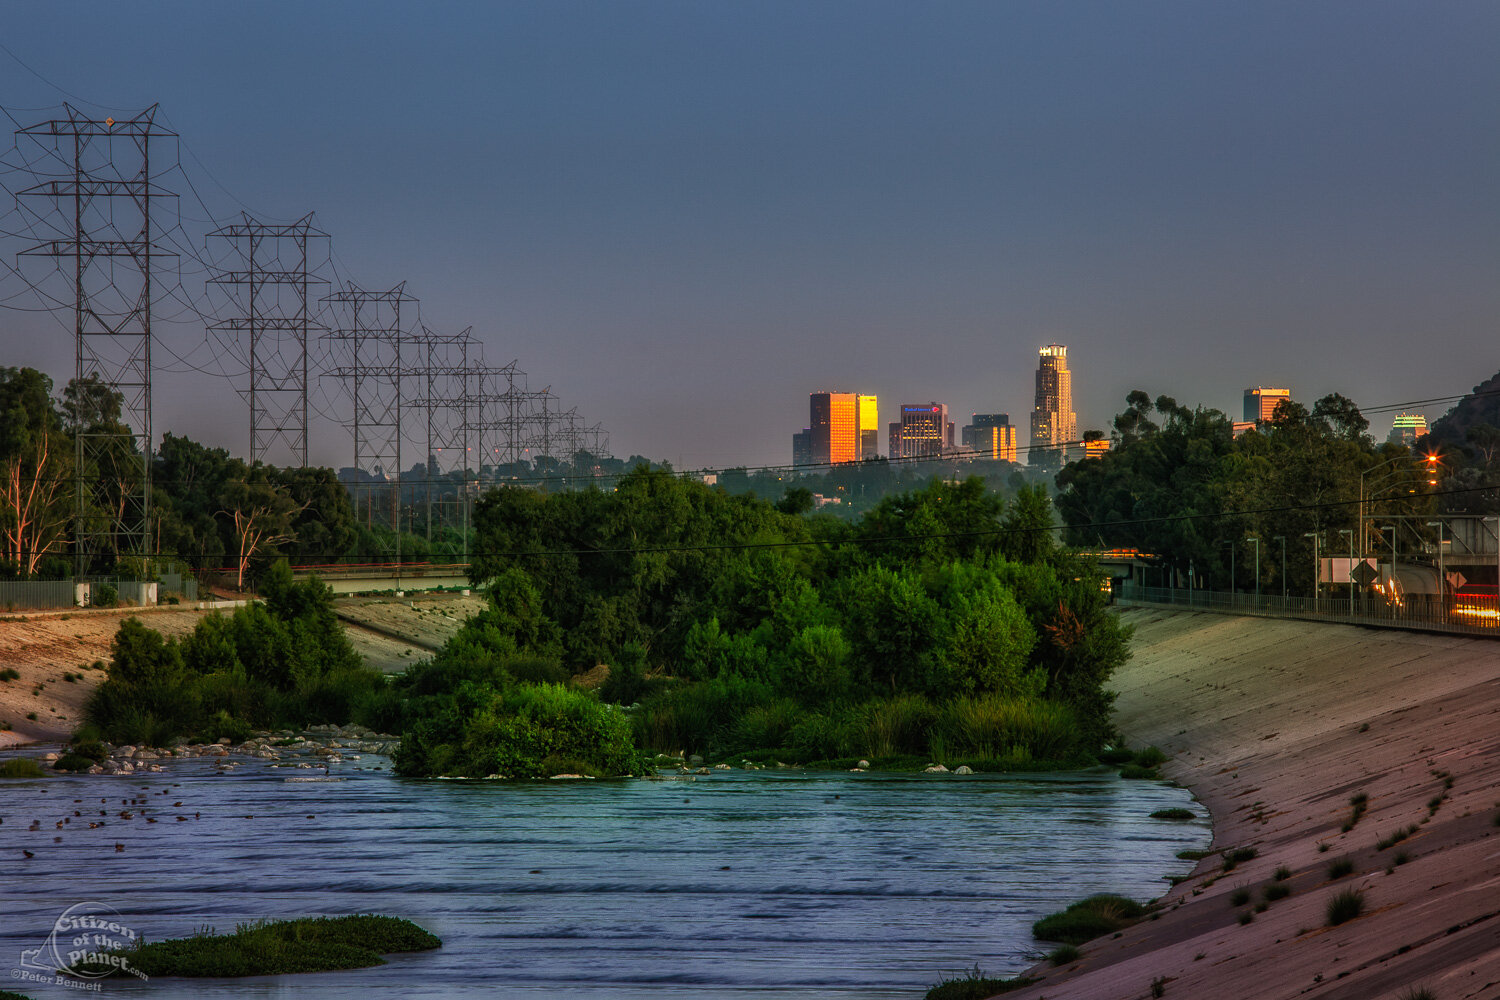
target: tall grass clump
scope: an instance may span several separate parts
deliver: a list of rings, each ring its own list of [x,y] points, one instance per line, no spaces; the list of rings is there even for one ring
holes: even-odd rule
[[[938,710],[927,698],[919,694],[902,694],[885,701],[873,702],[866,706],[864,720],[864,735],[868,753],[873,757],[888,757],[900,754],[924,755],[928,749],[928,730],[938,718]]]
[[[1146,912],[1145,907],[1127,898],[1111,894],[1099,894],[1070,905],[1063,911],[1043,918],[1033,924],[1033,934],[1036,939],[1075,945],[1079,945],[1102,935],[1120,930],[1138,921]]]
[[[1336,880],[1352,874],[1354,870],[1353,860],[1345,855],[1337,859],[1329,864],[1327,871],[1329,880]]]
[[[0,779],[25,779],[40,778],[45,776],[45,772],[35,760],[28,758],[13,758],[0,763]]]
[[[943,980],[926,993],[925,1000],[982,1000],[998,994],[1023,988],[1032,984],[1035,980],[1025,977],[1002,979],[987,977],[977,965],[962,977]]]
[[[1356,918],[1362,914],[1364,909],[1364,893],[1359,889],[1347,888],[1331,896],[1326,907],[1326,922],[1328,926],[1335,926]]]
[[[1016,756],[1019,748],[1034,760],[1065,760],[1076,752],[1077,722],[1075,714],[1064,704],[1051,700],[1010,698],[992,694],[954,699],[943,708],[938,725],[947,754],[955,759],[993,760]]]

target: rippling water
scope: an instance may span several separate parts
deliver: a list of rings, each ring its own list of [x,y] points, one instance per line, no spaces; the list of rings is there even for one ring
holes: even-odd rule
[[[223,777],[206,760],[169,761],[167,772],[122,778],[60,776],[0,785],[0,977],[10,976],[22,950],[42,944],[60,911],[80,902],[105,903],[151,940],[263,917],[378,912],[410,918],[444,939],[440,951],[392,957],[387,966],[351,972],[229,981],[105,981],[103,994],[161,997],[539,997],[590,1000],[708,997],[718,1000],[918,997],[930,984],[978,964],[991,975],[1011,974],[1029,964],[1031,921],[1091,892],[1112,891],[1146,900],[1165,890],[1164,876],[1190,868],[1173,855],[1209,842],[1207,817],[1188,823],[1150,820],[1152,810],[1190,804],[1185,791],[1099,772],[1035,775],[902,775],[732,771],[686,781],[479,783],[405,781],[368,766],[382,758],[334,766],[342,783],[287,783],[290,771],[254,761]],[[37,997],[77,995],[76,991],[13,981],[9,985]]]

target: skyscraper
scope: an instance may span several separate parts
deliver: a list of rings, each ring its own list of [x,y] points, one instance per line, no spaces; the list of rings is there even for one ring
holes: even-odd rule
[[[1407,413],[1403,411],[1394,418],[1392,428],[1387,438],[1388,443],[1411,446],[1427,432],[1427,423],[1424,415]]]
[[[891,424],[891,458],[912,458],[941,455],[945,447],[951,448],[953,443],[953,424],[948,418],[947,405],[934,402],[921,404],[903,404],[900,409],[900,422]]]
[[[810,394],[810,426],[793,437],[793,464],[827,464],[848,462],[876,456],[878,452],[878,401],[875,395],[838,392],[819,392]]]
[[[1061,461],[1063,445],[1077,439],[1077,418],[1072,409],[1071,372],[1068,366],[1066,345],[1051,344],[1040,348],[1034,407],[1031,417],[1031,451],[1027,464],[1056,464]]]
[[[1290,402],[1290,390],[1285,388],[1265,387],[1246,388],[1244,393],[1243,410],[1243,421],[1251,423],[1271,419],[1278,404],[1284,400]]]
[[[961,443],[965,446],[971,448],[983,458],[1016,462],[1018,453],[1017,442],[1017,429],[1010,423],[1008,414],[972,414],[971,423],[963,428]]]

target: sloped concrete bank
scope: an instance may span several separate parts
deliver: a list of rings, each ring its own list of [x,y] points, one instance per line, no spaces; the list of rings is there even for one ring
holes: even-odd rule
[[[1154,996],[1193,998],[1316,998],[1320,1000],[1393,1000],[1423,987],[1439,1000],[1496,1000],[1500,986],[1500,642],[1193,612],[1132,609],[1122,614],[1136,629],[1135,659],[1116,676],[1118,724],[1133,746],[1155,744],[1172,757],[1163,772],[1191,789],[1215,818],[1215,849],[1254,848],[1257,856],[1227,872],[1218,854],[1203,860],[1190,878],[1165,893],[1159,917],[1084,946],[1081,959],[1061,969],[1037,968],[1040,983],[1005,995],[1007,1000],[1130,1000]],[[1329,927],[1328,900],[1345,889],[1361,893],[1362,915]],[[1267,902],[1264,890],[1284,866],[1291,895]],[[1334,878],[1329,866],[1347,857],[1353,873]]]

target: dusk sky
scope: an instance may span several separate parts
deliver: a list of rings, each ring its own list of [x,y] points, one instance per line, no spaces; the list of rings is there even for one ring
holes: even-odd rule
[[[405,280],[427,326],[444,333],[472,325],[491,363],[512,361],[609,431],[614,455],[642,454],[688,467],[786,463],[815,389],[875,392],[887,421],[901,402],[945,401],[961,425],[972,412],[1009,412],[1025,439],[1038,346],[1068,345],[1080,427],[1105,429],[1133,387],[1236,413],[1246,385],[1288,385],[1303,402],[1339,390],[1367,408],[1465,392],[1500,368],[1500,3],[1484,2],[703,2],[398,3],[394,2],[135,3],[9,0],[0,22],[0,103],[23,125],[54,116],[66,99],[91,112],[132,113],[154,103],[182,140],[183,171],[217,220],[245,210],[281,222],[315,211],[345,277],[380,290]],[[247,410],[223,377],[163,371],[156,380],[155,428],[248,452]],[[61,384],[72,374],[72,317],[0,310],[0,365],[36,365]],[[201,366],[213,360],[201,323],[164,324],[163,346]],[[313,460],[337,466],[352,460],[350,433],[323,420],[312,429]],[[203,208],[184,189],[185,229],[201,235]],[[10,274],[0,269],[0,300],[27,307]],[[1382,437],[1394,413],[1370,414]]]

